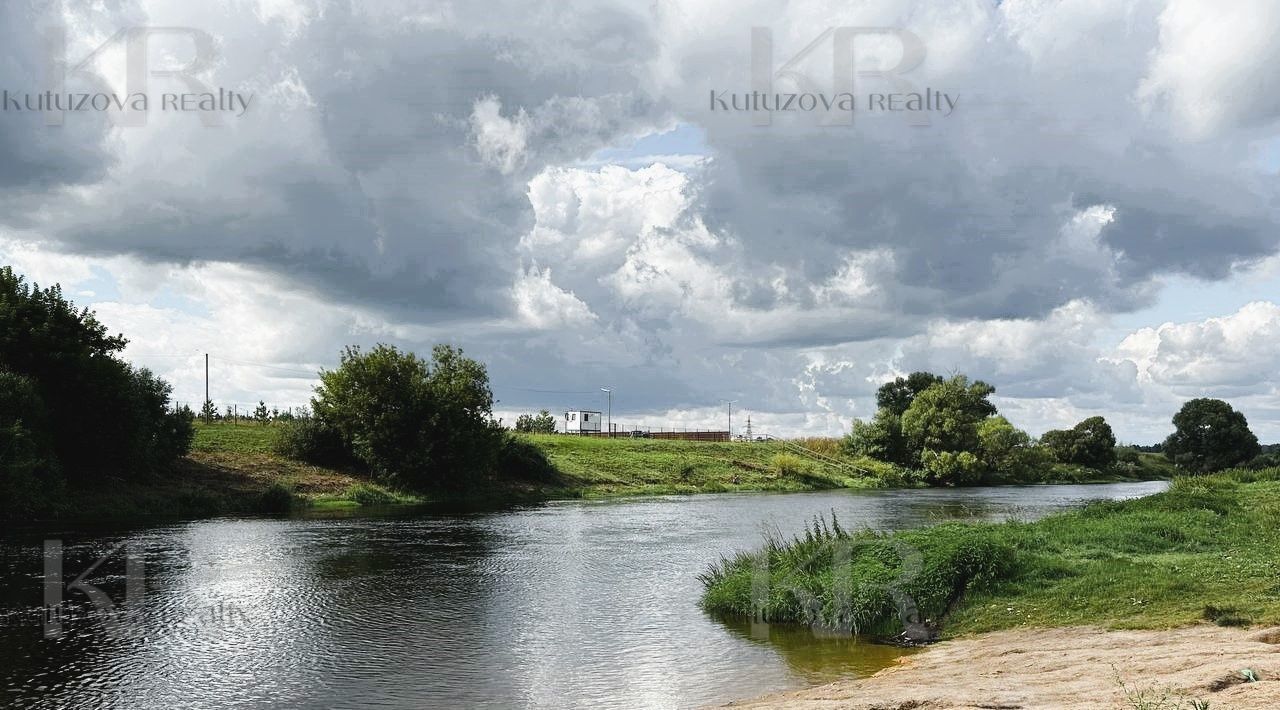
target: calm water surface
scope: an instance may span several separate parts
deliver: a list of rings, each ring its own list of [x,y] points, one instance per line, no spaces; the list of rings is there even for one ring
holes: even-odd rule
[[[901,651],[846,639],[814,639],[807,629],[773,627],[766,634],[710,619],[699,611],[697,573],[718,556],[758,546],[767,527],[789,535],[814,516],[834,510],[845,527],[902,528],[955,519],[1035,518],[1092,499],[1136,497],[1162,490],[1166,483],[1153,483],[792,494],[729,494],[598,502],[561,502],[499,512],[463,513],[404,511],[341,519],[216,519],[134,530],[44,529],[6,532],[0,547],[0,706],[31,707],[226,708],[250,706],[292,708],[369,707],[383,708],[530,707],[655,708],[693,707],[880,669]],[[82,581],[110,596],[117,615],[105,616],[82,591],[63,591],[62,633],[44,638],[44,540],[63,540],[64,582],[69,584],[101,555],[112,554]],[[129,598],[123,542],[144,564]],[[123,618],[129,608],[131,622],[109,628],[103,618]]]

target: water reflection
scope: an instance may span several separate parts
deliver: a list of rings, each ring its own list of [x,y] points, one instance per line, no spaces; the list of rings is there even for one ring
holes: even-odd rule
[[[371,707],[692,707],[880,669],[905,651],[846,639],[814,639],[807,629],[773,625],[766,632],[710,619],[699,610],[697,573],[718,556],[757,547],[765,527],[790,535],[814,516],[835,511],[845,527],[898,528],[954,519],[1032,518],[1092,498],[1131,497],[1161,489],[1159,483],[986,489],[673,497],[620,501],[573,501],[502,511],[384,511],[381,515],[324,519],[220,519],[130,531],[68,530],[9,532],[0,542],[0,707]],[[64,539],[66,582],[121,542],[145,551],[145,612],[128,633],[112,636],[96,621],[71,624],[56,640],[41,637],[43,541],[47,536]],[[85,579],[119,601],[126,586],[123,559],[110,559]],[[67,591],[67,602],[91,608],[83,595]]]
[[[827,683],[850,675],[865,677],[896,664],[901,657],[924,650],[904,648],[878,643],[871,639],[841,633],[824,633],[803,625],[754,623],[748,620],[725,619],[722,623],[736,636],[768,647],[777,652],[792,671],[812,684]]]

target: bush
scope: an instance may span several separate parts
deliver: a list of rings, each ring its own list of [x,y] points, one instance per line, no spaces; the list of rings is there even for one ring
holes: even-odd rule
[[[525,433],[546,434],[552,434],[556,433],[556,419],[545,409],[535,416],[530,414],[521,414],[517,419],[515,428],[517,432]]]
[[[293,510],[297,502],[292,490],[280,483],[275,483],[263,492],[259,501],[259,510],[264,513],[273,514],[285,514]]]
[[[808,474],[810,467],[809,462],[800,456],[788,453],[779,453],[773,455],[770,460],[770,466],[777,475],[785,477]]]
[[[320,466],[343,468],[353,465],[355,461],[349,446],[337,430],[316,419],[297,419],[282,423],[275,444],[275,451],[284,457]]]
[[[366,353],[353,346],[344,351],[338,369],[322,372],[312,405],[316,419],[339,432],[355,457],[382,478],[416,490],[445,488],[463,489],[474,485],[494,473],[505,433],[492,418],[492,395],[485,366],[444,344],[433,348],[431,362],[387,345],[379,345]]]
[[[902,433],[900,416],[882,408],[869,422],[854,419],[850,434],[844,439],[844,453],[855,456],[864,456],[888,462],[906,464],[910,462],[906,440]]]
[[[901,467],[894,464],[867,457],[858,457],[848,463],[861,475],[876,479],[880,485],[888,487],[900,487],[918,485],[924,483],[924,475],[922,471]]]
[[[970,452],[936,451],[927,449],[922,452],[921,458],[922,468],[927,482],[933,485],[959,485],[975,483],[981,479],[984,469],[978,458]]]
[[[358,503],[362,506],[387,505],[399,502],[396,496],[382,488],[364,483],[359,483],[348,488],[344,496],[345,497]]]

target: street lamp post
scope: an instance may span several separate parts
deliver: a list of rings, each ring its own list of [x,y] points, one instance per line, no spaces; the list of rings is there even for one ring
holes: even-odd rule
[[[608,394],[608,417],[607,421],[609,438],[613,438],[611,411],[612,407],[612,388],[601,387],[600,390]]]

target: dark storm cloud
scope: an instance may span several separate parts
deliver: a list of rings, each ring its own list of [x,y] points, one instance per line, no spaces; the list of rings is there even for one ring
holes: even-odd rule
[[[124,253],[170,262],[231,261],[263,266],[337,300],[386,308],[392,315],[444,320],[509,311],[507,292],[518,264],[509,257],[529,213],[523,181],[547,162],[577,159],[655,120],[658,103],[636,92],[634,65],[655,49],[647,26],[624,10],[595,7],[561,22],[545,18],[530,22],[517,7],[453,8],[451,17],[412,21],[423,8],[413,3],[362,8],[343,3],[324,3],[305,23],[289,31],[279,23],[260,23],[251,15],[190,19],[221,40],[217,82],[256,91],[254,110],[223,130],[158,118],[145,128],[120,129],[123,142],[148,143],[158,162],[141,155],[118,166],[100,193],[77,205],[65,195],[21,196],[9,192],[9,226],[41,233],[75,249],[97,254]],[[495,101],[498,118],[516,123],[521,132],[512,167],[492,164],[474,148],[477,102]],[[49,176],[70,172],[75,165],[50,162]],[[45,132],[49,142],[63,141],[64,134]],[[84,155],[59,142],[73,158]],[[85,116],[67,121],[86,126]],[[26,170],[28,184],[40,177]]]
[[[60,126],[46,125],[44,114],[26,111],[20,96],[40,93],[50,88],[55,69],[51,64],[56,56],[49,44],[50,39],[67,34],[66,23],[54,4],[33,2],[11,2],[0,5],[0,90],[9,93],[0,104],[0,190],[36,192],[68,184],[89,183],[101,178],[114,159],[104,144],[109,126],[105,120],[70,122]],[[98,18],[107,23],[124,15],[113,2]],[[77,58],[63,54],[62,60],[74,63]]]

